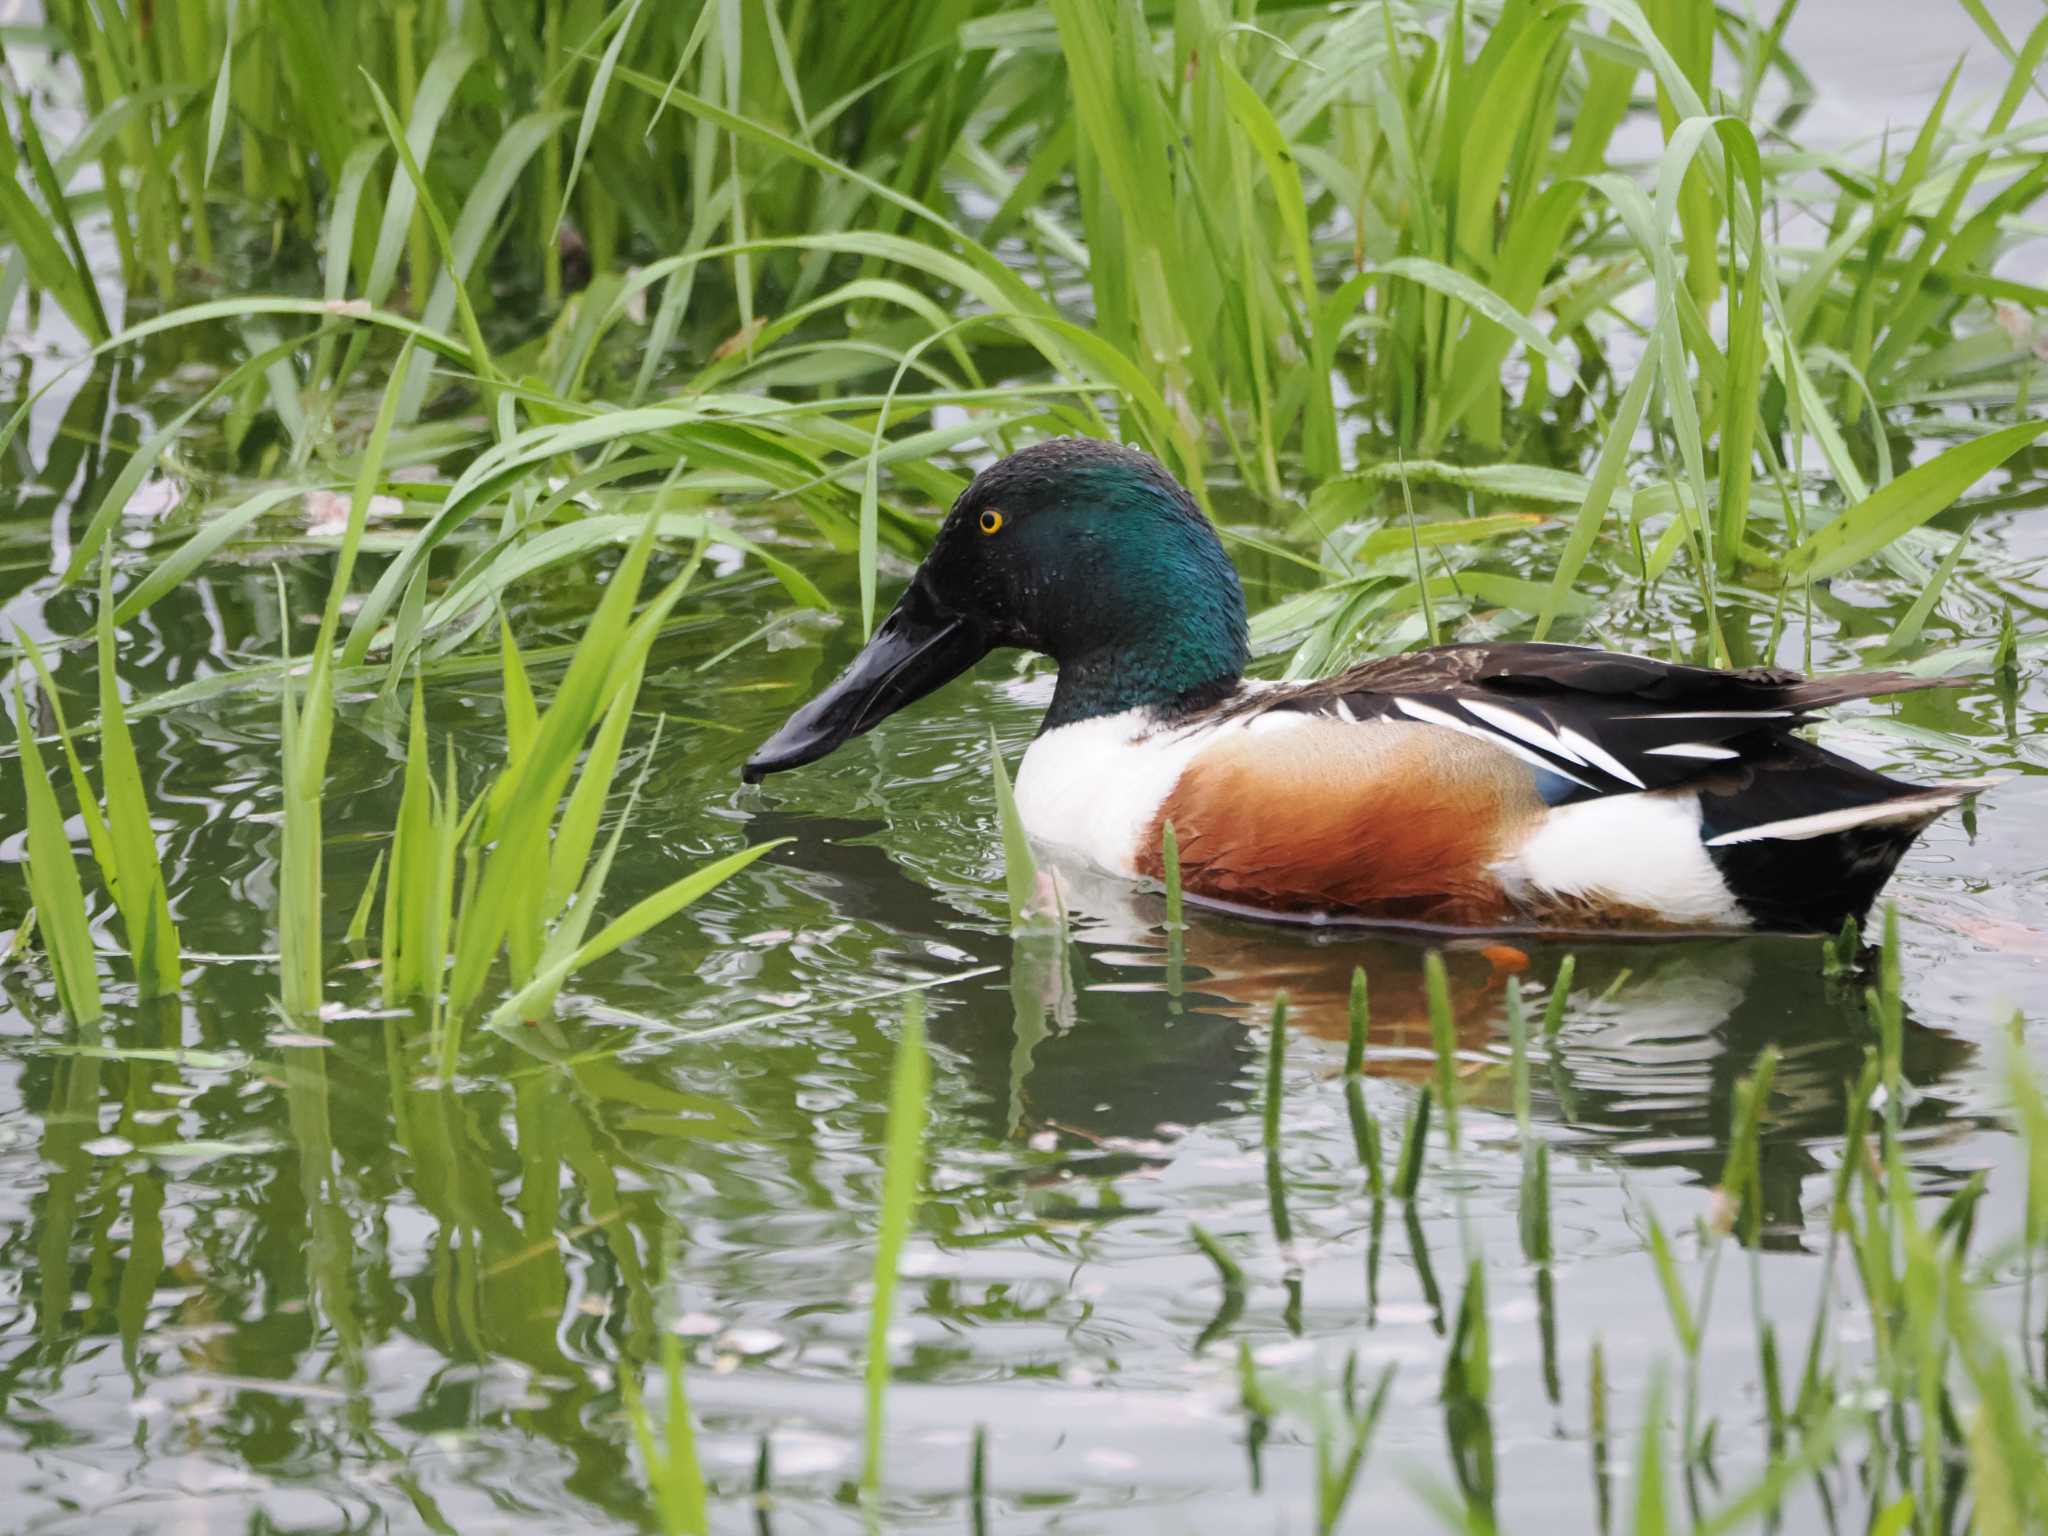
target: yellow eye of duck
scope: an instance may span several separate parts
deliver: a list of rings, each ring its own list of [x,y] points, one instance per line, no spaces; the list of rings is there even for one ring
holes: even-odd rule
[[[993,509],[986,509],[979,516],[979,526],[984,535],[993,535],[999,531],[1005,522],[1002,513]]]

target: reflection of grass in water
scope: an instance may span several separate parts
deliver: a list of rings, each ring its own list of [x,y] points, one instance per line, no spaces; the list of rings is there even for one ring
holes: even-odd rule
[[[885,1132],[883,1174],[870,1307],[865,1378],[865,1426],[860,1495],[870,1528],[879,1530],[886,1395],[891,1373],[889,1351],[904,1246],[907,1242],[923,1178],[931,1069],[924,1041],[923,1000],[914,994],[905,1013],[896,1049]]]
[[[1776,1329],[1760,1305],[1760,1142],[1767,1126],[1776,1052],[1768,1049],[1737,1090],[1725,1162],[1708,1212],[1689,1232],[1699,1252],[1689,1263],[1652,1209],[1638,1211],[1683,1368],[1678,1444],[1667,1449],[1664,1374],[1654,1371],[1646,1395],[1628,1532],[1671,1530],[1669,1472],[1676,1470],[1694,1528],[1731,1531],[1770,1517],[1802,1483],[1863,1466],[1874,1517],[1885,1530],[2027,1529],[2048,1514],[2048,1474],[2030,1450],[2039,1420],[2026,1395],[2040,1386],[2024,1326],[2019,1350],[1995,1340],[1983,1317],[1989,1275],[2021,1258],[2030,1270],[2044,1237],[2039,1170],[2048,1166],[2048,1110],[2024,1054],[2016,1050],[2009,1071],[2013,1130],[2024,1142],[2030,1176],[2025,1232],[1986,1255],[1969,1252],[1980,1178],[1950,1196],[1930,1223],[1906,1157],[1896,1045],[1901,1015],[1897,922],[1889,914],[1868,1016],[1877,1043],[1868,1050],[1861,1088],[1850,1097],[1845,1156],[1834,1183],[1828,1256],[1798,1392],[1787,1402],[1781,1387]],[[1495,1511],[1484,1258],[1475,1254],[1447,1348],[1442,1394],[1457,1491],[1434,1485],[1426,1494],[1451,1529],[1512,1528],[1512,1509]],[[1757,1357],[1764,1389],[1761,1470],[1746,1486],[1728,1490],[1714,1467],[1738,1426],[1704,1414],[1698,1386],[1720,1259],[1732,1239],[1748,1257]],[[1509,1009],[1516,1106],[1524,1151],[1523,1258],[1538,1270],[1539,1307],[1547,1313],[1549,1250],[1547,1161],[1527,1119],[1528,1033],[1515,987]],[[1244,1397],[1254,1445],[1272,1436],[1274,1420],[1294,1415],[1324,1444],[1332,1417],[1356,1410],[1350,1384],[1334,1397],[1248,1363]],[[1590,1349],[1588,1410],[1601,1529],[1610,1529],[1609,1397],[1603,1351],[1597,1338]],[[1829,1348],[1849,1333],[1830,1286],[1837,1242],[1847,1248],[1862,1291],[1854,1322],[1868,1328],[1872,1354],[1866,1364]],[[1206,1232],[1196,1238],[1225,1271],[1227,1322],[1237,1322],[1235,1266]],[[1405,1157],[1397,1193],[1418,1193],[1422,1163]],[[1554,1381],[1553,1344],[1546,1336],[1546,1377]],[[1434,1082],[1420,1089],[1418,1107],[1432,1098]]]
[[[636,1371],[628,1370],[620,1376],[621,1391],[664,1536],[701,1536],[709,1529],[705,1480],[701,1468],[685,1383],[681,1340],[667,1332],[661,1345],[661,1369],[666,1392],[661,1437],[657,1439],[653,1417],[642,1395]]]

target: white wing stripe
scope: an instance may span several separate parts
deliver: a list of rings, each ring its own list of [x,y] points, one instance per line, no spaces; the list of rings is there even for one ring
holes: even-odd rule
[[[1744,828],[1703,840],[1711,848],[1765,840],[1805,840],[1844,831],[1863,825],[1924,822],[1961,802],[1961,794],[1935,792],[1925,796],[1906,798],[1786,819]]]
[[[1646,787],[1642,779],[1605,749],[1579,732],[1566,727],[1559,730],[1560,738],[1579,753],[1585,762],[1641,789]]]
[[[1458,699],[1458,703],[1468,714],[1539,749],[1563,758],[1568,762],[1584,763],[1583,757],[1565,745],[1555,732],[1511,710],[1497,704],[1473,699]]]
[[[1452,730],[1473,737],[1510,753],[1543,771],[1561,776],[1585,789],[1597,791],[1597,787],[1514,740],[1459,719],[1448,712],[1405,696],[1396,696],[1393,701],[1397,709],[1419,722]]]
[[[1710,720],[1765,720],[1793,718],[1796,712],[1791,710],[1730,710],[1721,711],[1667,712],[1641,715],[1635,718],[1652,720],[1675,721]]]
[[[1701,743],[1679,743],[1670,745],[1646,749],[1645,755],[1716,761],[1739,759],[1739,752],[1725,747]]]

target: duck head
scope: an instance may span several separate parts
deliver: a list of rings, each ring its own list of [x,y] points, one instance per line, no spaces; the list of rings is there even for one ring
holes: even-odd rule
[[[1169,472],[1140,451],[1089,439],[1061,439],[1026,448],[983,470],[955,503],[907,590],[850,665],[755,752],[742,771],[747,782],[815,761],[957,676],[995,648],[1014,647],[1045,653],[1057,662],[1060,677],[1043,728],[1143,707],[1167,716],[1206,707],[1232,692],[1248,659],[1246,608],[1239,578],[1207,518]]]

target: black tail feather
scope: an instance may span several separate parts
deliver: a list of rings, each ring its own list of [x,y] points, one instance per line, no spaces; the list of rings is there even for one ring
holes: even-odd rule
[[[1911,785],[1897,781],[1793,737],[1768,756],[1745,763],[1740,770],[1701,781],[1702,836],[1720,874],[1759,928],[1789,932],[1834,932],[1851,916],[1861,922],[1908,849],[1925,827],[1981,785]]]
[[[1968,685],[1978,680],[1967,677],[1923,677],[1895,671],[1877,671],[1813,678],[1802,678],[1783,687],[1781,694],[1783,705],[1801,712],[1815,711],[1855,700],[1942,688],[1955,688]]]

